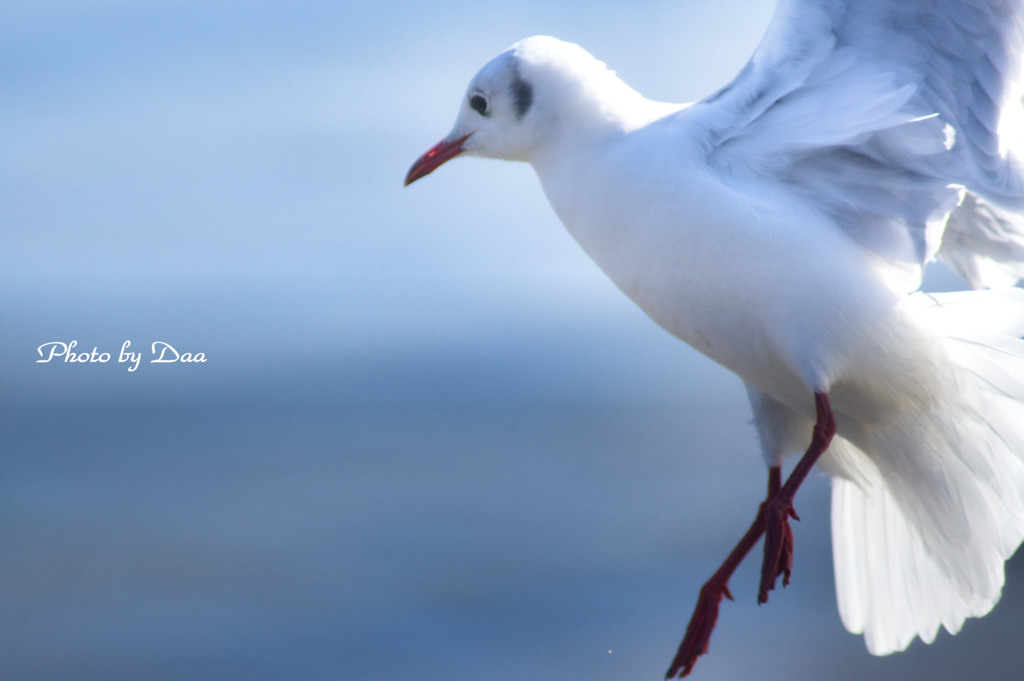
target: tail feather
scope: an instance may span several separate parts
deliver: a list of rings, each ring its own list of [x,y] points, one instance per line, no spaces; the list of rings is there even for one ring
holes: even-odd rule
[[[832,521],[836,588],[841,619],[849,631],[864,635],[867,648],[872,654],[883,655],[903,650],[918,636],[926,643],[933,642],[941,625],[951,633],[957,633],[967,617],[983,616],[998,600],[999,592],[979,599],[972,594],[964,595],[925,548],[921,537],[903,515],[897,503],[886,490],[876,490],[868,494],[852,481],[835,478],[833,484]]]
[[[940,625],[955,634],[966,618],[984,616],[1000,598],[1004,577],[1003,563],[1024,540],[1024,342],[1015,336],[1024,330],[1024,290],[1010,290],[915,296],[917,322],[938,341],[939,356],[947,359],[950,368],[935,399],[908,406],[881,423],[863,425],[835,443],[828,462],[834,475],[832,517],[837,596],[842,620],[850,632],[863,633],[870,653],[885,654],[904,649],[917,636],[931,643]]]

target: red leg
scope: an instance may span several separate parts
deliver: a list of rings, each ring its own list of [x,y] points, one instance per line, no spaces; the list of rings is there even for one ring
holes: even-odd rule
[[[836,425],[827,394],[815,393],[816,419],[811,444],[777,495],[768,502],[764,515],[765,532],[764,555],[758,601],[762,604],[768,601],[768,592],[774,589],[777,576],[783,576],[783,586],[788,585],[793,565],[793,534],[788,522],[789,518],[799,519],[793,507],[793,500],[798,489],[822,454],[826,451],[836,431]]]
[[[728,579],[763,534],[765,534],[765,554],[758,603],[766,602],[778,576],[782,574],[784,587],[789,583],[793,562],[793,535],[788,521],[790,517],[798,519],[793,507],[793,500],[798,489],[822,454],[826,451],[836,431],[836,425],[827,394],[815,393],[816,419],[811,444],[783,486],[779,466],[769,468],[768,498],[760,507],[758,513],[750,528],[720,567],[704,585],[700,592],[696,607],[675,657],[666,675],[666,679],[687,676],[700,656],[708,651],[711,634],[717,621],[719,607],[723,597],[733,599],[728,587]]]
[[[765,530],[765,513],[770,501],[776,496],[781,487],[781,470],[778,466],[769,468],[768,497],[762,504],[754,521],[744,536],[723,563],[701,589],[696,606],[681,643],[666,675],[666,679],[674,678],[678,674],[680,678],[688,676],[699,656],[707,653],[711,634],[717,621],[719,607],[723,597],[733,600],[728,587],[728,580],[738,566],[761,537]]]

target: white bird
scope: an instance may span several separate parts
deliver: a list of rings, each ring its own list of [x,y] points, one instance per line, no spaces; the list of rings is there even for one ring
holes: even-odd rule
[[[707,647],[731,573],[764,533],[766,537],[759,601],[764,602],[779,575],[788,581],[792,563],[792,498],[815,463],[833,476],[832,526],[836,588],[841,621],[877,655],[902,650],[916,637],[932,642],[940,625],[955,634],[966,618],[984,616],[1000,598],[1006,561],[1024,538],[1024,292],[1014,286],[1024,275],[1024,189],[1022,83],[1024,4],[1021,0],[781,0],[765,36],[745,68],[729,85],[695,104],[675,105],[646,100],[580,47],[548,37],[527,38],[501,53],[472,78],[451,133],[413,164],[406,185],[459,155],[526,161],[534,167],[553,208],[577,241],[616,284],[662,327],[743,378],[769,473],[769,494],[745,537],[704,587],[668,677],[687,674]],[[929,295],[917,291],[925,264],[938,258],[980,290]],[[784,486],[780,466],[787,455],[804,452]]]

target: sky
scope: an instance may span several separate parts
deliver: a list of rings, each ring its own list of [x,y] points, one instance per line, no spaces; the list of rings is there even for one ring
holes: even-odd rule
[[[528,166],[461,158],[407,189],[401,182],[411,162],[449,130],[468,79],[491,57],[520,38],[543,33],[581,44],[647,97],[688,102],[716,90],[741,68],[766,27],[773,3],[732,0],[646,3],[46,1],[0,5],[0,384],[0,677],[24,679],[381,679],[660,678],[678,642],[698,588],[744,530],[763,495],[764,475],[740,382],[661,331],[605,279],[557,222]],[[996,613],[954,637],[886,659],[872,659],[838,621],[831,586],[827,481],[819,475],[802,494],[795,584],[758,609],[752,566],[737,574],[720,630],[695,679],[901,678],[925,669],[931,678],[1016,678],[1024,575],[1017,573]],[[69,344],[106,362],[39,362],[39,346]],[[155,342],[200,362],[151,363]],[[118,360],[126,352],[144,353],[138,365]]]

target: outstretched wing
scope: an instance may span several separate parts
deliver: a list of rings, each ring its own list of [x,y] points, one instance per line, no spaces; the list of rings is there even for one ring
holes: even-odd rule
[[[862,245],[916,273],[938,253],[955,267],[969,261],[974,271],[1007,271],[1024,251],[1002,252],[999,245],[1022,240],[1024,221],[1012,215],[1024,209],[1024,165],[1013,149],[1024,130],[1021,105],[1024,46],[1024,2],[1016,0],[781,0],[767,33],[745,68],[730,85],[692,108],[689,114],[703,117],[711,141],[708,162],[741,181],[746,174],[771,178],[819,206]],[[945,223],[967,191],[1000,208],[1008,219],[986,223],[1001,230],[988,240],[989,229],[971,232],[977,211],[961,210],[957,236],[939,253]],[[976,276],[971,283],[982,285],[990,282]]]

